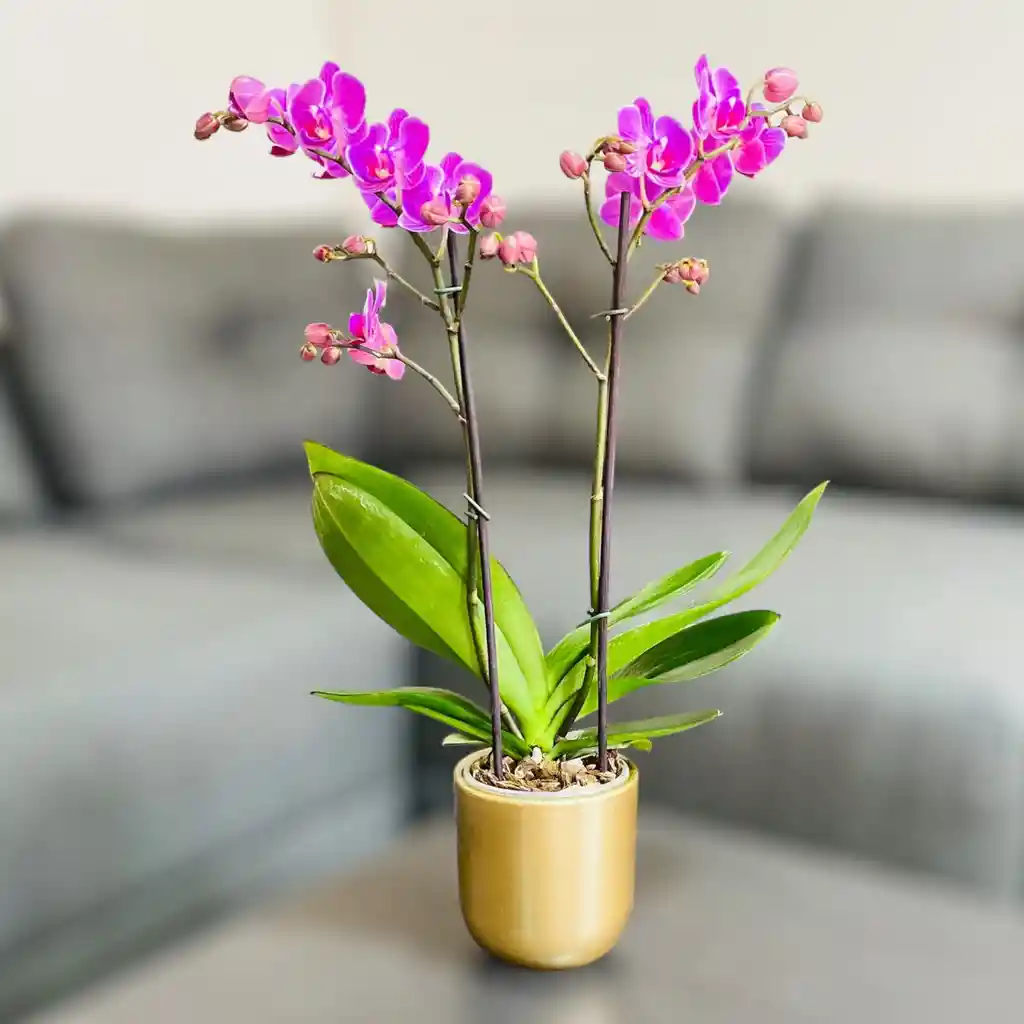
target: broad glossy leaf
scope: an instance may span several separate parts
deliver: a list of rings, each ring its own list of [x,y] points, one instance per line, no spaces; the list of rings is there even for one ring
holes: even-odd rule
[[[728,552],[718,552],[699,559],[646,586],[611,609],[609,620],[610,626],[645,612],[667,601],[678,597],[715,574],[728,558]],[[557,683],[579,659],[588,647],[590,638],[590,625],[585,623],[574,630],[561,640],[546,656],[549,675]]]
[[[820,485],[802,500],[778,532],[760,552],[711,595],[707,601],[686,610],[634,628],[612,639],[609,644],[609,672],[614,673],[622,670],[645,651],[750,591],[779,568],[795,547],[809,526],[815,509],[828,482]]]
[[[459,733],[473,738],[467,742],[478,742],[482,745],[489,745],[491,740],[491,724],[489,715],[483,708],[457,693],[440,688],[424,687],[404,687],[391,690],[368,692],[343,692],[313,691],[313,695],[332,701],[360,706],[401,707],[418,713],[456,729]],[[503,730],[503,746],[506,751],[522,758],[530,753],[530,749],[517,737]]]
[[[691,626],[649,649],[608,680],[608,702],[613,702],[640,688],[650,685],[690,681],[711,673],[738,659],[754,648],[770,631],[779,619],[778,613],[769,611],[749,611],[724,616]],[[584,717],[597,710],[596,690],[591,691],[578,717]]]
[[[314,482],[314,520],[320,540],[332,564],[365,604],[407,638],[481,674],[466,609],[467,527],[452,512],[403,479],[314,443],[305,445]],[[500,686],[507,705],[526,723],[535,719],[548,694],[543,652],[535,625],[514,583],[497,561],[492,559]]]
[[[618,747],[646,741],[688,730],[712,721],[721,715],[721,711],[713,709],[692,713],[661,716],[635,721],[609,724],[607,738],[609,747]],[[554,748],[554,755],[559,757],[570,756],[597,748],[597,728],[587,728],[573,731]]]

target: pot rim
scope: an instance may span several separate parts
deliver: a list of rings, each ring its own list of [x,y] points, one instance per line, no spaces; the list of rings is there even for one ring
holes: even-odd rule
[[[457,787],[472,794],[476,798],[493,800],[504,803],[517,803],[532,805],[556,802],[562,804],[586,801],[610,796],[627,787],[637,785],[639,772],[635,764],[619,752],[626,766],[617,779],[603,785],[571,788],[553,792],[506,790],[487,785],[474,778],[468,769],[489,752],[485,749],[472,752],[461,759],[454,767],[454,780]]]

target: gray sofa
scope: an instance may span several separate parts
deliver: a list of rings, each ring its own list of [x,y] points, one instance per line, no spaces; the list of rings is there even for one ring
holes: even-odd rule
[[[317,265],[308,253],[346,230],[180,238],[96,223],[34,220],[11,226],[0,244],[0,285],[9,321],[0,412],[0,658],[0,1013],[30,1005],[233,907],[371,853],[397,831],[413,806],[446,801],[448,763],[432,727],[394,713],[323,706],[305,696],[314,686],[379,688],[419,679],[472,689],[474,684],[390,634],[333,577],[310,529],[300,441],[307,435],[406,474],[456,509],[463,489],[458,431],[420,379],[395,384],[351,366],[305,366],[296,357],[303,324],[359,308],[369,268]],[[647,799],[938,875],[994,899],[1024,896],[1024,703],[1018,693],[1014,636],[1022,600],[1024,464],[1021,375],[1024,256],[1016,240],[1022,216],[824,208],[797,223],[740,199],[694,219],[685,251],[710,258],[713,278],[698,300],[666,286],[630,324],[625,360],[620,482],[615,508],[614,593],[621,596],[672,567],[726,546],[741,560],[767,539],[808,484],[834,480],[811,532],[790,562],[745,604],[783,612],[783,626],[750,658],[700,684],[654,688],[630,699],[629,715],[714,704],[727,712],[715,727],[660,744],[640,762]],[[585,615],[587,478],[593,416],[591,382],[528,281],[481,266],[468,316],[487,456],[485,484],[497,548],[551,642]],[[515,221],[538,235],[545,278],[596,346],[608,284],[577,217],[561,208],[533,209]],[[393,288],[387,311],[409,353],[444,370],[438,327]],[[633,281],[645,285],[664,251],[645,245]],[[405,271],[418,276],[411,248],[396,250]]]

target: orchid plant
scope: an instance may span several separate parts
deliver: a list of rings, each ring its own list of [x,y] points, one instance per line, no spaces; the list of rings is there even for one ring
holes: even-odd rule
[[[233,79],[226,109],[199,117],[194,137],[264,125],[274,157],[303,153],[320,179],[347,179],[358,191],[381,231],[407,235],[422,256],[432,284],[423,290],[393,269],[373,237],[358,234],[313,253],[322,263],[370,262],[382,272],[344,328],[320,322],[307,325],[301,358],[335,366],[345,357],[397,383],[410,370],[427,380],[455,416],[463,435],[467,463],[466,514],[460,518],[406,480],[313,442],[306,445],[313,485],[312,516],[324,552],[339,575],[367,606],[407,639],[466,668],[485,681],[490,701],[486,708],[448,689],[409,687],[379,692],[320,692],[316,695],[354,705],[405,706],[453,729],[446,742],[492,746],[491,771],[500,781],[506,759],[542,755],[553,760],[591,756],[605,773],[610,749],[649,748],[652,739],[694,728],[719,716],[718,709],[609,724],[607,705],[647,685],[693,680],[722,667],[750,651],[777,623],[777,613],[757,610],[710,616],[760,583],[784,561],[807,528],[825,485],[807,495],[761,552],[702,600],[669,615],[611,634],[616,627],[689,592],[718,573],[729,556],[722,551],[697,559],[612,606],[610,602],[611,530],[617,435],[616,412],[623,328],[661,284],[679,284],[696,296],[710,276],[706,261],[688,256],[660,264],[656,279],[632,301],[626,295],[629,259],[645,239],[678,242],[697,203],[721,204],[737,175],[755,179],[822,116],[820,105],[797,95],[797,76],[787,68],[773,68],[744,95],[734,74],[701,58],[695,68],[697,95],[687,121],[655,113],[643,97],[620,109],[615,130],[598,138],[584,155],[566,150],[558,162],[564,176],[581,183],[584,211],[612,279],[609,305],[607,353],[600,364],[585,347],[542,278],[538,242],[527,230],[499,234],[507,209],[486,168],[451,151],[434,164],[428,158],[430,132],[427,123],[399,108],[380,123],[366,120],[366,90],[358,79],[327,62],[316,78],[279,89],[247,76]],[[597,427],[590,507],[589,611],[584,621],[545,654],[534,622],[512,579],[491,553],[465,313],[477,259],[498,261],[510,275],[530,281],[553,311],[595,382]],[[442,322],[453,383],[450,388],[401,349],[395,329],[384,319],[389,284],[406,289]],[[593,198],[596,164],[606,170],[603,204]],[[579,727],[580,720],[596,713],[596,726]],[[615,230],[606,240],[602,222]]]

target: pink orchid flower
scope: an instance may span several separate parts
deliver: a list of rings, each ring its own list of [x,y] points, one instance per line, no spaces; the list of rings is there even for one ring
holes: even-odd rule
[[[394,380],[400,380],[404,375],[406,367],[402,360],[382,354],[398,351],[398,340],[394,327],[380,320],[379,314],[386,302],[387,283],[376,279],[374,289],[368,290],[362,313],[352,313],[349,319],[349,332],[353,344],[360,345],[362,350],[348,349],[352,360],[365,366],[373,373],[386,375]],[[373,351],[381,352],[382,356],[374,356]]]

